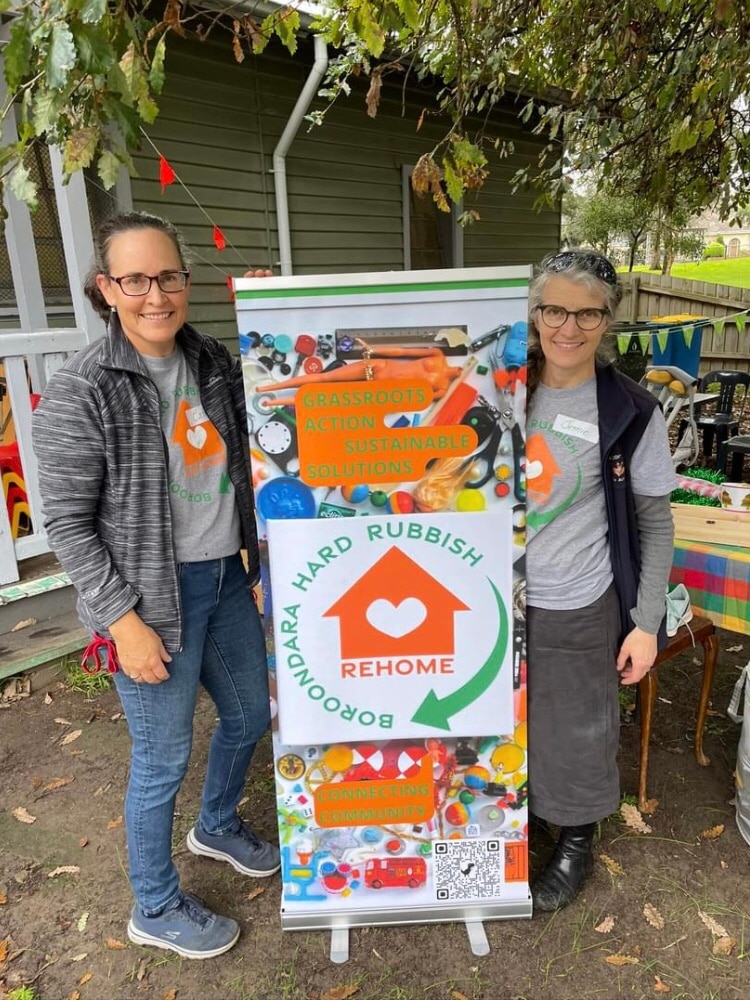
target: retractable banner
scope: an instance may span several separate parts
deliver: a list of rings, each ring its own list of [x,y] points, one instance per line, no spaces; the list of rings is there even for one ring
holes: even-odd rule
[[[262,563],[263,602],[273,706],[273,739],[283,880],[282,927],[298,929],[529,916],[527,809],[525,599],[524,586],[526,327],[529,269],[519,267],[237,280],[235,289]]]

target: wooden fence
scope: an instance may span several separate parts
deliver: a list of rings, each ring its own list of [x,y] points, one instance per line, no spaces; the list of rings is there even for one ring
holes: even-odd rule
[[[629,323],[643,322],[661,317],[688,314],[695,317],[724,318],[750,309],[750,290],[647,273],[622,274],[624,293],[617,320]],[[750,371],[750,316],[744,329],[729,319],[720,331],[711,326],[703,328],[700,373],[723,368]]]

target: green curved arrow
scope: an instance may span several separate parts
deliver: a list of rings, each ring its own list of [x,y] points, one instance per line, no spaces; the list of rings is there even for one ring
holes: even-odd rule
[[[499,673],[507,649],[509,633],[507,612],[500,594],[492,581],[488,579],[497,602],[499,613],[499,630],[497,640],[487,660],[474,676],[458,689],[444,698],[439,698],[432,689],[413,715],[411,721],[436,729],[450,730],[450,718],[479,698],[493,682]]]
[[[542,512],[530,511],[527,512],[526,521],[527,525],[535,529],[535,530],[551,522],[558,516],[571,506],[580,491],[582,480],[582,471],[580,465],[577,468],[577,479],[572,491],[568,498],[564,499],[560,504],[551,510]]]

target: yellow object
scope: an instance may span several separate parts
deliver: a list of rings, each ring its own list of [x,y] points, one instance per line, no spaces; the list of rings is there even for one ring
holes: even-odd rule
[[[658,369],[653,370],[647,371],[645,377],[648,382],[665,385],[673,379],[670,373],[664,370]]]
[[[684,384],[679,380],[675,379],[669,383],[669,387],[670,391],[676,395],[682,396],[686,395],[686,388]]]
[[[335,773],[341,773],[347,770],[353,764],[353,752],[350,747],[343,745],[333,745],[325,753],[323,757],[323,762],[329,769]]]
[[[494,749],[492,753],[490,762],[493,768],[497,770],[501,770],[507,775],[518,769],[523,763],[525,759],[525,753],[518,744],[501,744]]]

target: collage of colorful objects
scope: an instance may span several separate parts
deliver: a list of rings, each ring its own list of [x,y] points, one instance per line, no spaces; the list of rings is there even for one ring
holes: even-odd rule
[[[466,327],[428,328],[336,329],[327,334],[277,334],[249,331],[240,335],[252,452],[253,481],[261,527],[269,519],[352,517],[357,515],[484,511],[499,503],[512,506],[518,535],[524,532],[525,479],[524,475],[526,323],[521,321],[482,332],[472,339]],[[417,482],[382,485],[350,481],[338,487],[317,487],[304,481],[300,468],[295,401],[297,389],[346,382],[374,382],[393,379],[427,380],[434,391],[431,404],[423,411],[394,413],[385,420],[392,428],[469,426],[476,432],[478,445],[468,457],[436,457]]]

